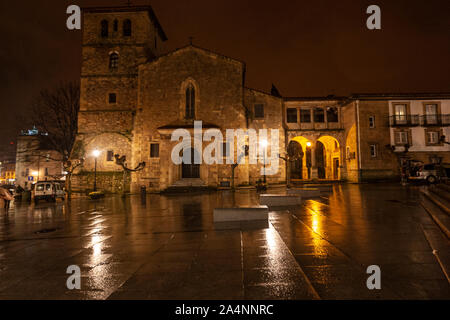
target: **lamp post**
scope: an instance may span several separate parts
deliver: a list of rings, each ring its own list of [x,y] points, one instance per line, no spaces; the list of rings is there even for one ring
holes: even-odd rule
[[[100,155],[100,151],[96,150],[94,150],[93,153],[93,155],[95,159],[94,176],[94,192],[98,191],[97,190],[97,184],[96,180],[97,170],[97,159]]]
[[[263,148],[263,155],[264,171],[264,183],[265,185],[267,181],[266,176],[266,152],[268,144],[268,141],[266,140],[262,140],[260,143],[260,144]]]
[[[309,140],[306,144],[306,156],[308,175],[308,180],[310,180],[312,175],[312,171],[311,173],[312,167],[312,149],[311,151],[312,144]],[[310,151],[309,154],[310,154],[310,158],[308,160],[308,151]]]

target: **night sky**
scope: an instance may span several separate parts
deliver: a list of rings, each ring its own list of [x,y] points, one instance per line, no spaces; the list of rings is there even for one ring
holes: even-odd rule
[[[151,4],[169,39],[166,45],[167,51],[186,45],[190,36],[194,37],[194,44],[246,62],[247,66],[247,86],[268,91],[273,82],[284,96],[305,96],[344,95],[352,93],[407,92],[450,92],[450,0],[405,1],[351,0],[313,1],[279,0],[275,1],[259,0],[193,0],[189,1],[173,0],[161,0],[143,1],[133,0],[132,4]],[[62,80],[78,80],[80,72],[81,31],[68,31],[65,26],[67,16],[65,12],[68,5],[75,4],[82,6],[115,5],[126,5],[126,0],[93,1],[71,0],[8,1],[2,0],[0,6],[0,27],[2,31],[0,88],[1,100],[0,156],[15,137],[23,125],[21,117],[26,117],[31,100],[43,88],[50,88]],[[366,28],[366,8],[373,3],[382,8],[382,31],[371,31]]]

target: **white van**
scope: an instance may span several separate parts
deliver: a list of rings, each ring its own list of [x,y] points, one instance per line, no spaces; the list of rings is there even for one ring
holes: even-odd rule
[[[45,181],[41,182],[37,182],[34,186],[34,192],[33,190],[35,204],[42,200],[51,201],[55,202],[58,198],[65,199],[65,192],[59,182]]]

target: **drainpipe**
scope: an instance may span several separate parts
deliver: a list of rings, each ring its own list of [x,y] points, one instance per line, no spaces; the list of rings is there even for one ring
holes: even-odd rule
[[[362,168],[361,149],[361,140],[360,121],[360,111],[359,100],[356,100],[356,110],[357,134],[358,154],[358,176],[359,182],[362,182]]]

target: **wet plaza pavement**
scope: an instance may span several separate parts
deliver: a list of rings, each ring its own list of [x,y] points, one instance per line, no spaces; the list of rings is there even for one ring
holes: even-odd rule
[[[143,204],[137,195],[124,199],[113,197],[95,201],[75,198],[68,206],[64,202],[14,205],[8,214],[0,210],[0,299],[450,299],[450,285],[432,250],[450,251],[450,244],[420,205],[418,188],[404,188],[395,184],[369,184],[365,185],[335,185],[333,194],[314,200],[308,200],[300,207],[271,209],[269,225],[249,225],[236,230],[213,225],[213,208],[258,204],[258,194],[253,191],[226,192],[164,196],[149,195]],[[367,266],[380,265],[382,277],[382,290],[367,289]],[[66,269],[73,264],[81,268],[81,290],[68,290]],[[285,192],[280,189],[271,192]]]

